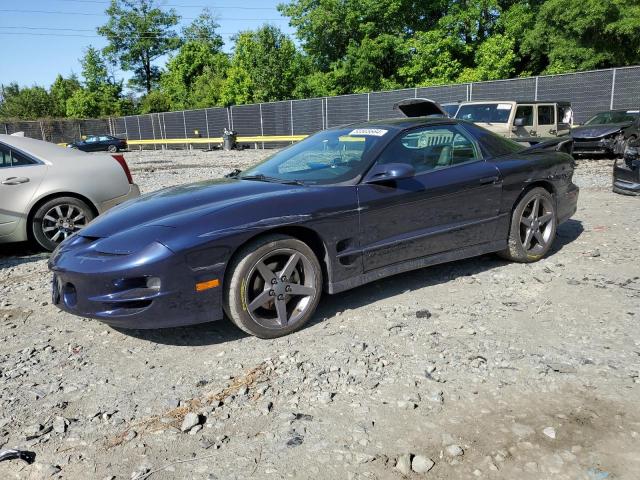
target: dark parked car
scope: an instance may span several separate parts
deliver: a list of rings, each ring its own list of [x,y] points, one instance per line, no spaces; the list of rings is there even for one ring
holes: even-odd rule
[[[88,152],[105,151],[113,153],[124,150],[127,150],[128,146],[127,141],[110,135],[92,135],[83,140],[66,145],[71,148],[76,148],[82,151]]]
[[[372,122],[323,131],[276,153],[258,165],[232,177],[167,188],[116,207],[64,242],[53,254],[48,265],[53,272],[53,303],[65,311],[124,328],[157,328],[220,320],[224,312],[242,330],[267,339],[296,331],[312,316],[323,292],[334,294],[401,272],[493,252],[517,262],[533,262],[545,256],[554,241],[557,226],[575,213],[579,188],[572,183],[573,157],[561,151],[570,139],[527,148],[470,123],[453,119],[424,117]]]
[[[598,155],[621,156],[628,142],[635,140],[640,137],[640,112],[636,110],[612,110],[596,114],[581,126],[573,128],[571,134],[574,139],[574,155]]]
[[[640,195],[640,140],[636,139],[629,142],[625,150],[623,160],[617,159],[614,165],[613,180],[613,191],[617,193],[629,195]]]

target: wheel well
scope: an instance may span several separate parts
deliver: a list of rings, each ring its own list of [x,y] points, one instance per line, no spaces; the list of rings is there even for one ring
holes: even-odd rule
[[[28,236],[31,240],[32,234],[30,226],[33,217],[40,206],[49,201],[56,198],[63,197],[70,197],[75,198],[82,201],[87,204],[92,211],[95,216],[99,216],[99,211],[92,201],[85,197],[79,194],[70,192],[57,192],[48,195],[38,200],[31,208],[27,217],[27,223],[26,227]]]
[[[525,187],[514,203],[512,210],[513,211],[524,196],[528,192],[533,189],[539,187],[543,188],[549,192],[552,196],[555,202],[556,197],[555,196],[555,191],[553,185],[549,182],[540,180],[542,181],[536,181],[529,184]]]
[[[313,230],[306,227],[296,226],[284,226],[264,231],[248,239],[236,248],[230,258],[233,258],[240,249],[250,242],[265,235],[274,234],[281,234],[290,236],[303,242],[312,249],[318,260],[322,269],[325,286],[329,279],[329,271],[326,246],[319,235]],[[227,275],[226,270],[231,263],[230,260],[225,268],[225,279]]]

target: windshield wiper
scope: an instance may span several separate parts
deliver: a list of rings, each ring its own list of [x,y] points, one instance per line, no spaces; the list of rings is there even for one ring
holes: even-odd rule
[[[238,176],[242,171],[242,170],[236,168],[230,172],[224,175],[224,177],[229,178],[234,178]]]
[[[296,185],[303,185],[305,184],[301,181],[293,179],[289,180],[290,179],[282,179],[274,177],[267,176],[263,174],[256,174],[254,175],[250,175],[238,176],[239,179],[243,180],[264,181],[262,182],[276,183]]]

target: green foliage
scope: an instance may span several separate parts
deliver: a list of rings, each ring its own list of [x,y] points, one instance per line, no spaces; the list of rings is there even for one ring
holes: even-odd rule
[[[175,50],[180,46],[181,40],[173,29],[178,23],[179,17],[173,9],[166,11],[156,6],[155,0],[112,0],[106,12],[109,18],[106,24],[97,29],[98,33],[106,38],[110,44],[103,50],[108,57],[124,71],[132,71],[134,75],[131,81],[131,87],[142,87],[148,94],[159,78],[160,72],[159,68],[153,64],[154,60]]]
[[[145,95],[140,103],[140,113],[146,114],[151,113],[159,113],[171,110],[172,105],[170,97],[162,91],[156,90]]]
[[[267,25],[252,31],[243,31],[233,38],[232,54],[225,54],[216,16],[207,8],[179,34],[175,31],[180,18],[173,9],[162,9],[163,0],[111,0],[106,10],[108,22],[97,30],[109,43],[102,52],[90,46],[81,60],[82,78],[58,76],[49,91],[39,86],[22,88],[14,84],[0,87],[0,117],[33,118],[56,116],[91,117],[250,103],[459,82],[470,82],[640,64],[640,1],[623,0],[290,0],[278,7],[295,29],[300,48],[277,27]],[[128,86],[145,93],[139,100],[123,95],[123,82],[114,80],[108,69],[109,62],[133,74]],[[168,56],[164,72],[156,62],[162,56]]]
[[[257,30],[241,32],[235,39],[235,48],[228,74],[222,93],[222,103],[227,104],[234,104],[256,102],[265,102],[291,98],[296,86],[296,82],[301,63],[300,56],[293,42],[275,26],[266,25]]]
[[[53,111],[53,116],[58,118],[66,116],[66,107],[68,99],[72,97],[74,93],[82,88],[79,81],[75,75],[70,76],[69,78],[65,78],[61,75],[58,75],[50,88],[50,95]]]
[[[54,113],[54,105],[48,91],[42,87],[38,86],[20,88],[17,84],[13,83],[6,86],[0,86],[0,118],[13,119],[36,119],[46,117],[51,117]]]

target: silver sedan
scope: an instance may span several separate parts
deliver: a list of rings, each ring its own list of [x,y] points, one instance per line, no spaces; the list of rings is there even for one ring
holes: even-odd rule
[[[138,186],[133,182],[129,169],[122,155],[88,154],[77,150],[67,149],[51,143],[24,137],[0,135],[0,243],[33,240],[46,250],[52,250],[62,241],[74,232],[86,226],[93,218],[114,206],[140,195]]]

